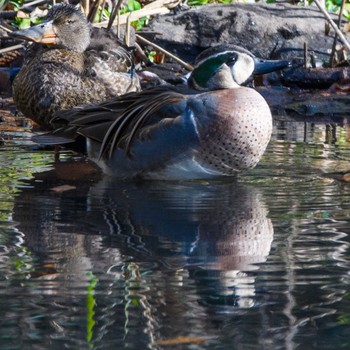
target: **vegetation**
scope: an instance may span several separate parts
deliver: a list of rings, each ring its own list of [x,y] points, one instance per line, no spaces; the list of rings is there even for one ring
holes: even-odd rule
[[[33,25],[39,24],[42,20],[40,17],[18,17],[18,15],[12,23],[13,25],[17,26],[19,30],[25,29]]]
[[[42,20],[42,16],[34,11],[34,13],[27,15],[23,12],[19,12],[19,14],[11,24],[15,26],[19,29],[24,29],[33,25],[39,24]],[[120,13],[123,14],[139,10],[143,7],[140,2],[136,0],[126,0],[122,5]],[[6,0],[0,0],[0,6],[8,10],[19,11],[24,4],[25,6],[25,0],[13,0],[6,2]],[[110,16],[112,8],[110,7],[99,8],[94,21],[98,21],[107,20]],[[132,23],[136,30],[141,29],[145,24],[148,18],[144,17]]]
[[[342,0],[326,0],[326,7],[328,11],[338,13],[340,9],[342,2]],[[347,20],[350,20],[350,0],[346,0],[345,4],[344,5],[343,14],[346,19],[347,17]]]
[[[200,6],[214,3],[229,4],[237,2],[254,2],[250,0],[188,0],[187,3],[190,6]],[[40,18],[33,16],[27,17],[17,17],[13,23],[15,25],[20,29],[23,29],[31,25],[40,23]],[[121,13],[122,14],[135,11],[142,9],[142,4],[136,0],[127,0],[122,4]],[[27,2],[24,0],[0,0],[0,7],[8,9],[19,10]],[[343,0],[326,0],[325,3],[328,11],[338,13],[340,9]],[[103,7],[105,8],[100,8],[96,16],[96,20],[104,20],[109,18],[111,11],[111,7]],[[146,16],[132,23],[136,30],[139,30],[145,26],[147,20]],[[345,0],[343,12],[344,17],[350,20],[350,0]],[[262,0],[262,2],[271,3],[275,3],[277,0]],[[308,0],[308,5],[312,4],[312,0]]]
[[[122,14],[139,10],[142,8],[141,3],[136,0],[127,0],[126,4],[123,5],[121,10],[121,14]],[[147,17],[143,17],[136,21],[132,22],[132,24],[136,30],[138,30],[142,29],[145,25],[147,21]]]

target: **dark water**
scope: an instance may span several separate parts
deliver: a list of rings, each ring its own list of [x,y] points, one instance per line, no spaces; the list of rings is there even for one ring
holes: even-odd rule
[[[178,183],[153,182],[143,183],[123,183],[101,178],[85,166],[85,162],[68,151],[61,154],[61,162],[53,166],[53,151],[36,149],[29,139],[31,133],[15,132],[2,132],[3,142],[0,153],[0,311],[0,349],[314,349],[350,349],[350,185],[345,174],[350,167],[350,144],[346,127],[318,124],[281,121],[275,123],[274,137],[261,163],[253,170],[234,181]]]

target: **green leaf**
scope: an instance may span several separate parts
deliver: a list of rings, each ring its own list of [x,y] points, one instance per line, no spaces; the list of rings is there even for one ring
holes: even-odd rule
[[[127,8],[129,12],[135,11],[141,9],[141,5],[138,1],[134,0],[128,0],[127,4]]]
[[[21,4],[21,2],[19,1],[9,1],[9,5],[10,4],[16,8],[18,10]]]
[[[18,27],[20,31],[21,30],[22,30],[30,27],[31,25],[31,19],[29,18],[23,18],[21,22],[20,22]]]

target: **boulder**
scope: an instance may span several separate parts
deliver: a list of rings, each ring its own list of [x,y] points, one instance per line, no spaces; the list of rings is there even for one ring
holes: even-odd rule
[[[196,55],[204,49],[220,43],[225,43],[239,45],[244,47],[260,57],[265,58],[303,59],[304,53],[304,44],[306,42],[309,52],[313,51],[320,61],[328,60],[334,40],[335,31],[331,28],[327,36],[325,32],[326,20],[318,8],[314,6],[300,6],[283,3],[271,4],[255,4],[236,3],[229,5],[210,5],[194,7],[154,18],[151,22],[149,27],[153,32],[161,33],[154,38],[157,44],[176,54],[181,58],[189,62],[193,62]],[[332,19],[337,21],[337,15],[331,14]],[[349,41],[350,36],[346,36]]]

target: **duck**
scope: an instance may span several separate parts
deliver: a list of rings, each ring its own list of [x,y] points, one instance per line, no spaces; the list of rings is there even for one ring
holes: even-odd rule
[[[34,141],[46,145],[69,144],[81,137],[86,140],[88,157],[98,165],[106,175],[121,179],[186,180],[200,180],[231,177],[255,167],[263,155],[270,140],[272,129],[272,117],[270,109],[266,101],[255,89],[243,86],[255,72],[260,73],[281,69],[290,65],[289,61],[264,61],[239,50],[226,50],[218,52],[210,50],[208,55],[203,54],[188,78],[187,86],[179,86],[163,85],[147,89],[140,92],[129,93],[98,104],[80,107],[56,113],[52,121],[62,126],[50,133],[37,136]]]
[[[26,29],[13,32],[9,34],[14,38],[32,42],[26,52],[23,64],[13,83],[13,97],[17,109],[44,129],[52,129],[50,121],[54,113],[60,110],[72,108],[78,105],[101,102],[109,98],[130,92],[140,90],[139,80],[135,72],[133,59],[130,51],[107,37],[103,38],[103,34],[95,34],[96,40],[92,40],[92,35],[95,31],[88,22],[86,17],[77,7],[70,4],[62,3],[52,7],[41,24]]]

